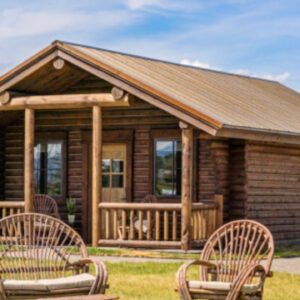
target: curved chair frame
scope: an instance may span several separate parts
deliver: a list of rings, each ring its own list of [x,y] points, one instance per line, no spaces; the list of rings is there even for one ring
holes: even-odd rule
[[[5,284],[5,280],[10,280],[23,282],[29,280],[34,281],[39,280],[65,278],[76,275],[90,272],[90,266],[92,265],[96,273],[89,291],[89,286],[83,291],[77,288],[71,291],[72,295],[87,293],[91,294],[104,293],[107,285],[108,274],[104,263],[97,259],[91,258],[88,256],[86,247],[80,235],[69,226],[60,220],[46,215],[34,213],[24,213],[7,217],[0,220],[0,299],[14,299],[16,296],[23,299],[32,299],[44,297],[57,296],[55,291],[44,292],[42,293],[33,288],[25,291],[6,290]],[[67,287],[64,292],[60,290],[59,295],[69,295],[70,291]],[[76,261],[73,260],[80,255],[80,259]]]
[[[33,209],[35,213],[39,213],[47,215],[60,219],[60,217],[57,202],[53,198],[48,195],[44,194],[36,194],[34,200],[33,205]]]
[[[262,299],[264,282],[266,277],[271,275],[270,270],[273,258],[274,250],[274,243],[272,235],[268,229],[260,223],[250,220],[238,220],[226,224],[219,228],[208,240],[201,255],[200,260],[189,262],[181,266],[177,273],[177,285],[178,291],[182,300],[201,299],[223,299],[230,300],[241,299]],[[198,289],[189,287],[189,282],[187,279],[187,274],[188,268],[193,265],[199,265],[199,280],[202,282],[230,283],[230,288],[222,292],[218,289],[213,288],[209,290],[204,287]],[[259,281],[256,285],[258,288],[253,295],[249,295],[245,298],[242,290],[245,284],[252,284],[254,277],[258,277]],[[266,260],[263,267],[261,264],[262,259]]]

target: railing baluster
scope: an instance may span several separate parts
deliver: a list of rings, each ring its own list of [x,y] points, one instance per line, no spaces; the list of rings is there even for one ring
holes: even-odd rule
[[[151,211],[149,210],[147,210],[147,240],[151,240],[152,229],[151,218]]]
[[[114,239],[117,239],[118,237],[118,219],[117,214],[118,216],[117,212],[118,213],[117,209],[114,209],[113,212],[113,233]]]
[[[138,221],[139,225],[138,230],[138,239],[141,240],[143,239],[143,214],[142,210],[139,210],[138,213]]]
[[[109,239],[110,237],[110,220],[109,215],[110,217],[110,212],[109,210],[105,210],[105,233],[106,239]]]
[[[172,240],[175,241],[177,240],[177,212],[174,210],[172,214]]]
[[[122,239],[125,240],[126,238],[126,212],[123,208],[121,215],[122,213]]]
[[[157,211],[155,211],[155,239],[158,241],[160,238],[160,213],[157,209]]]
[[[130,223],[129,234],[129,238],[130,240],[134,240],[134,210],[130,210]]]
[[[166,211],[168,210],[164,211],[164,240],[166,241],[168,240],[169,232],[168,234],[169,228],[169,222],[168,211]]]

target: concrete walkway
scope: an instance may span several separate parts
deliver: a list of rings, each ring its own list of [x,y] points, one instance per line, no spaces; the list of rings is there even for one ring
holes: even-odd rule
[[[123,257],[113,256],[102,256],[101,258],[103,261],[115,263],[123,262],[142,263],[148,262],[161,263],[166,263],[183,262],[187,260],[181,259],[156,258]],[[277,272],[285,272],[293,274],[300,274],[300,257],[295,257],[297,258],[280,258],[274,259],[272,267],[272,271]]]

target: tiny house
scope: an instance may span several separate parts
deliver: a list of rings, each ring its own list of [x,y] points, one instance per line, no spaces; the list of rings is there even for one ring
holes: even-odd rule
[[[76,219],[74,225],[88,243],[103,246],[163,247],[188,249],[199,245],[223,222],[234,219],[247,218],[258,220],[269,227],[278,242],[292,242],[300,240],[300,94],[276,82],[187,66],[80,45],[56,41],[4,75],[0,79],[0,205],[2,216],[22,210],[31,211],[34,194],[48,194],[57,201],[62,218],[67,221],[66,201],[69,196],[76,200]]]

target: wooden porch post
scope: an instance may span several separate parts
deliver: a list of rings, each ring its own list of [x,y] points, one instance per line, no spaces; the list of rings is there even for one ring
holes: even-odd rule
[[[34,127],[35,119],[34,110],[26,107],[25,112],[25,121],[24,125],[25,129],[24,142],[24,194],[25,208],[25,212],[32,212],[33,208],[34,186],[34,172],[33,168],[34,162]]]
[[[181,206],[182,204],[181,213],[181,249],[187,251],[190,247],[191,214],[192,204],[192,189],[193,185],[192,181],[193,167],[193,131],[192,127],[185,123],[181,122],[180,121],[179,125],[182,130],[182,177],[181,200]]]
[[[101,167],[102,153],[102,111],[100,106],[95,105],[93,108],[93,127],[92,150],[92,243],[93,247],[96,247],[100,238],[100,211],[99,204],[101,200],[102,183],[101,176],[102,171]]]

